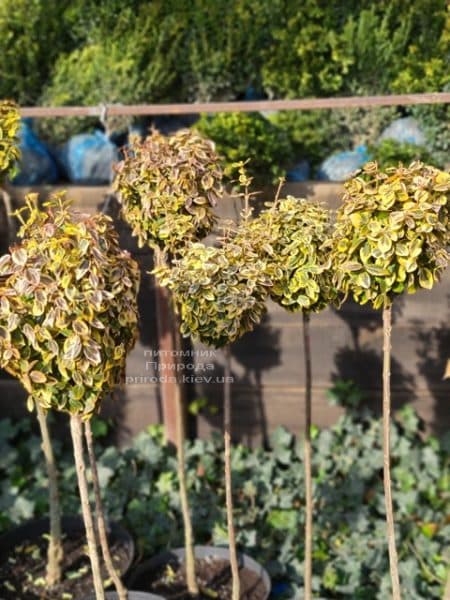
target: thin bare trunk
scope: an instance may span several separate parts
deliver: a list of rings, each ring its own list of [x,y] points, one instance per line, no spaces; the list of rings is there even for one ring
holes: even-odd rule
[[[181,382],[178,377],[175,393],[176,419],[177,468],[178,474],[180,499],[182,512],[184,531],[185,564],[186,570],[186,581],[189,593],[193,596],[198,596],[199,590],[196,578],[195,565],[194,540],[187,488],[185,458],[185,423],[182,396]],[[178,356],[180,356],[181,344],[177,315],[173,314],[174,332],[174,346]]]
[[[71,415],[70,420],[71,435],[73,443],[74,455],[81,503],[82,513],[86,531],[86,535],[94,585],[96,600],[105,600],[100,564],[90,503],[89,504],[88,487],[86,477],[86,470],[83,453],[83,446],[82,425],[81,418],[76,415]]]
[[[391,486],[390,461],[390,411],[391,407],[390,390],[391,340],[391,307],[385,307],[383,310],[383,334],[384,338],[383,355],[383,446],[384,468],[384,488],[386,515],[387,532],[389,556],[393,600],[401,600],[401,595],[398,568],[398,559],[396,547],[393,508]]]
[[[57,584],[61,581],[62,574],[63,546],[62,541],[61,512],[58,485],[58,475],[49,431],[45,412],[40,406],[38,402],[35,403],[42,440],[42,449],[44,454],[49,486],[49,506],[50,538],[47,553],[46,581],[48,586],[51,587]]]
[[[104,562],[108,573],[114,585],[120,600],[127,600],[128,594],[114,566],[109,547],[106,528],[103,506],[99,481],[98,472],[94,449],[94,444],[91,425],[89,420],[84,423],[84,430],[92,476],[93,488],[94,488],[97,529]]]
[[[194,596],[198,596],[199,592],[195,571],[195,560],[193,531],[188,497],[185,464],[185,425],[181,384],[178,376],[174,391],[175,417],[175,434],[174,438],[177,451],[177,469],[179,484],[179,489],[184,531],[184,545],[185,553],[186,581],[189,593]],[[177,359],[181,356],[181,342],[180,338],[178,317],[170,307],[170,299],[168,294],[166,298],[167,304],[167,317],[170,313],[172,328],[173,338],[171,338]],[[165,263],[162,251],[158,249],[155,252],[155,264],[162,267]],[[158,319],[160,325],[162,319]],[[173,441],[170,437],[168,441]]]
[[[198,596],[199,590],[196,579],[195,568],[194,542],[188,497],[185,467],[185,454],[184,445],[185,441],[184,437],[183,414],[180,385],[178,383],[176,392],[177,424],[177,467],[179,483],[179,488],[184,530],[185,563],[186,569],[186,580],[189,593],[194,596]]]
[[[305,367],[305,412],[304,435],[304,464],[305,486],[305,539],[304,543],[305,547],[304,566],[304,596],[305,600],[311,600],[312,596],[312,562],[313,540],[313,498],[312,481],[311,452],[311,429],[312,395],[311,358],[310,339],[310,327],[309,329],[310,318],[308,314],[303,313],[303,332]]]
[[[225,348],[225,369],[224,373],[225,377],[224,386],[224,424],[225,460],[225,477],[227,522],[229,543],[230,561],[232,576],[232,600],[239,600],[240,596],[240,582],[239,571],[233,515],[232,481],[231,466],[231,391],[230,378],[231,374],[230,363],[230,349],[227,345]]]

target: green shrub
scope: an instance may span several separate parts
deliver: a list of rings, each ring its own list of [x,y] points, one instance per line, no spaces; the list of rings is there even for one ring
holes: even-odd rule
[[[74,47],[74,41],[66,27],[65,18],[65,10],[71,2],[67,0],[3,0],[0,4],[0,54],[1,58],[0,77],[0,97],[12,98],[22,105],[39,104],[42,90],[49,78],[58,57],[61,53],[69,51]]]
[[[432,160],[430,154],[425,147],[410,143],[401,142],[391,139],[384,139],[377,144],[369,146],[369,152],[372,160],[377,162],[379,168],[383,170],[387,167],[391,167],[398,166],[399,163],[406,165],[416,160],[429,163]]]
[[[373,144],[386,126],[397,117],[397,109],[389,107],[363,108],[328,110],[300,111],[281,111],[270,117],[271,121],[287,134],[293,147],[293,158],[303,158],[308,160],[313,168],[318,166],[326,157],[338,151],[348,150],[361,145]]]
[[[179,51],[180,69],[183,82],[182,94],[186,101],[232,100],[242,95],[250,85],[256,88],[261,88],[260,73],[261,51],[270,38],[275,9],[274,3],[264,0],[257,2],[253,0],[197,0],[181,2],[179,0],[172,3],[179,19],[184,19],[184,33],[182,46]]]
[[[213,116],[203,115],[195,126],[201,133],[215,142],[219,153],[225,159],[225,171],[231,179],[237,172],[235,163],[248,160],[246,167],[248,174],[254,178],[256,183],[261,185],[276,182],[279,177],[285,174],[285,167],[292,159],[292,148],[287,134],[259,113],[239,113],[219,113]]]
[[[56,63],[51,80],[44,89],[41,99],[44,104],[61,105],[133,104],[141,102],[161,102],[173,97],[177,75],[177,52],[180,41],[181,28],[175,16],[168,14],[156,3],[144,7],[136,14],[125,11],[128,21],[121,12],[110,31],[104,31],[104,24],[93,30],[90,37],[85,43],[68,54],[61,55]],[[41,124],[40,131],[46,138],[62,141],[94,124],[93,119],[72,119],[54,120]],[[108,130],[125,130],[131,118],[113,117],[108,120]]]

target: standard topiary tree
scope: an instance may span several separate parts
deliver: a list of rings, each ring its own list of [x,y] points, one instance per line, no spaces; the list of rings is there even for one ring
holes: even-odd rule
[[[271,299],[290,312],[301,312],[303,317],[303,336],[305,367],[305,411],[304,434],[305,501],[305,527],[304,594],[306,599],[312,599],[313,498],[312,481],[311,448],[312,383],[311,364],[310,335],[309,327],[311,312],[318,312],[326,307],[334,298],[334,291],[332,286],[327,254],[322,246],[331,234],[331,224],[329,210],[319,203],[289,196],[287,198],[268,203],[266,208],[256,218],[243,221],[238,228],[235,240],[238,243],[250,243],[255,252],[266,262],[268,274],[274,282],[269,292]]]
[[[232,600],[240,600],[240,583],[233,517],[233,508],[231,470],[231,415],[230,362],[229,345],[247,332],[252,330],[261,319],[266,309],[266,302],[271,280],[266,274],[266,265],[253,250],[249,244],[238,244],[226,236],[219,247],[208,247],[200,243],[192,243],[184,251],[181,257],[170,266],[156,268],[155,273],[161,284],[171,290],[176,308],[181,317],[181,331],[184,336],[190,336],[216,348],[224,347],[225,353],[224,398],[224,427],[226,499],[228,532],[230,551],[230,561],[232,572]]]
[[[47,557],[46,583],[50,588],[61,581],[61,566],[63,558],[63,551],[61,525],[61,513],[57,477],[57,473],[47,420],[44,412],[38,404],[36,410],[42,441],[42,445],[49,484],[49,507],[50,533]],[[0,106],[0,188],[6,178],[14,174],[17,162],[20,157],[20,151],[18,146],[19,140],[20,115],[16,104],[9,101],[1,101]],[[3,189],[6,210],[10,210],[10,201],[8,193]],[[8,219],[12,219],[12,215],[8,214]]]
[[[82,508],[97,600],[104,600],[104,594],[94,526],[89,501],[83,454],[83,421],[87,434],[86,438],[93,465],[92,474],[95,484],[98,531],[105,564],[122,600],[126,600],[127,593],[115,571],[107,543],[106,528],[99,495],[99,485],[94,461],[89,419],[98,410],[102,396],[112,390],[122,377],[126,355],[133,345],[136,336],[139,271],[135,262],[119,247],[117,236],[108,217],[101,214],[90,216],[72,212],[63,194],[55,194],[46,204],[47,212],[39,209],[36,195],[28,195],[25,207],[16,213],[23,224],[18,234],[23,240],[0,260],[0,272],[6,279],[0,291],[0,305],[3,325],[0,346],[1,365],[18,378],[29,394],[29,407],[35,405],[45,413],[51,409],[69,414]],[[26,222],[22,216],[22,210],[29,212]]]
[[[399,600],[401,596],[395,536],[390,473],[390,367],[391,337],[391,308],[396,296],[406,292],[411,294],[422,288],[431,289],[449,261],[448,245],[450,240],[449,211],[450,174],[419,162],[380,171],[376,163],[367,164],[359,175],[347,182],[342,205],[337,214],[337,221],[332,241],[329,245],[335,284],[345,299],[349,294],[360,304],[371,303],[374,308],[383,310],[384,349],[383,354],[383,427],[384,481],[388,543],[392,586],[394,600]]]
[[[211,232],[216,220],[213,210],[223,192],[221,183],[223,175],[213,143],[188,130],[183,130],[167,137],[154,130],[144,141],[134,140],[123,161],[118,164],[114,187],[118,194],[123,216],[132,228],[132,234],[137,237],[139,246],[147,245],[155,251],[155,267],[164,268],[168,258],[179,256],[186,244],[197,240]],[[180,496],[184,527],[187,583],[189,592],[195,596],[199,593],[195,572],[194,542],[189,507],[185,469],[183,414],[180,383],[178,382],[176,393],[176,425],[178,469]],[[175,332],[175,345],[179,350],[179,343]]]

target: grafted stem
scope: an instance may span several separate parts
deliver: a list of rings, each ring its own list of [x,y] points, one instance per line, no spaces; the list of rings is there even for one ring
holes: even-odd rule
[[[86,531],[86,535],[94,585],[96,600],[105,600],[100,564],[90,503],[89,504],[88,488],[86,476],[86,470],[83,453],[83,446],[82,425],[81,418],[77,415],[71,415],[70,420],[70,425],[78,483],[83,518]]]
[[[232,574],[232,600],[239,600],[240,596],[240,586],[239,567],[237,554],[235,530],[233,516],[232,479],[231,466],[231,390],[230,379],[231,373],[230,362],[231,362],[229,346],[226,346],[224,351],[225,355],[225,366],[224,373],[225,377],[224,386],[224,415],[225,471],[226,502],[227,522],[230,558],[230,563]]]
[[[64,555],[63,551],[61,517],[61,511],[58,486],[58,475],[46,415],[38,402],[35,402],[37,416],[41,434],[42,442],[42,449],[44,454],[49,488],[49,508],[50,536],[47,554],[46,582],[49,587],[56,585],[61,581],[62,573],[62,563]]]
[[[305,538],[304,543],[305,547],[304,566],[304,596],[305,600],[312,600],[312,562],[313,540],[313,504],[312,473],[311,458],[312,454],[311,447],[311,425],[312,403],[312,386],[311,363],[310,332],[310,318],[308,314],[303,313],[303,334],[304,348],[305,370],[305,406],[304,439],[304,465],[305,487]]]
[[[391,354],[391,306],[383,308],[383,336],[384,340],[383,353],[383,427],[384,489],[386,516],[387,532],[389,556],[391,580],[393,600],[401,600],[401,594],[398,567],[398,559],[396,547],[392,496],[391,485],[390,460],[390,417],[391,405],[390,382]]]
[[[90,419],[84,423],[84,430],[90,465],[95,498],[95,508],[98,534],[104,562],[109,576],[112,580],[120,600],[127,600],[128,594],[114,566],[111,554],[109,547],[102,500],[97,466],[94,449],[94,443]]]

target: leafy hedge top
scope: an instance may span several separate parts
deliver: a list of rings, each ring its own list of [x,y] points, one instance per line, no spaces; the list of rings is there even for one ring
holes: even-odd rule
[[[260,320],[266,309],[267,291],[271,284],[271,280],[266,274],[266,263],[246,244],[236,244],[229,239],[224,241],[220,247],[207,247],[200,243],[194,243],[187,247],[181,259],[174,261],[173,266],[158,268],[154,271],[161,285],[168,287],[172,292],[175,305],[182,318],[181,331],[184,336],[190,335],[209,345],[220,347],[233,342],[252,329]]]
[[[367,163],[360,175],[347,182],[342,206],[337,213],[337,221],[332,241],[330,245],[335,286],[346,296],[351,293],[356,301],[362,304],[371,302],[376,309],[390,305],[394,296],[403,292],[413,293],[419,288],[431,289],[449,260],[448,245],[450,240],[449,227],[449,204],[450,174],[416,161],[408,167],[387,168],[385,172],[380,171],[376,163]]]
[[[244,240],[251,244],[255,251],[266,263],[269,275],[273,281],[273,285],[270,289],[271,298],[286,309],[292,311],[318,312],[326,306],[334,296],[331,283],[331,277],[327,263],[327,256],[322,247],[331,235],[330,211],[320,203],[288,196],[287,198],[267,204],[267,209],[263,210],[256,218],[243,220],[239,226],[236,235],[236,242],[240,243]]]
[[[101,214],[90,216],[73,212],[63,194],[55,194],[46,204],[48,213],[39,209],[36,194],[27,197],[25,210],[29,211],[27,222],[22,221],[21,210],[17,213],[23,224],[19,233],[22,241],[0,259],[0,275],[3,281],[0,287],[0,366],[18,378],[30,395],[29,407],[35,399],[45,410],[50,408],[88,417],[94,412],[103,394],[111,390],[120,378],[125,366],[126,355],[133,345],[136,337],[137,311],[138,268],[127,252],[121,250],[109,217]]]
[[[18,135],[20,123],[20,117],[17,107],[13,102],[7,101],[0,101],[0,185],[5,177],[11,174],[15,163],[18,159],[20,154],[18,147]]]
[[[242,161],[247,161],[246,169],[258,185],[265,185],[275,183],[279,177],[284,176],[286,172],[285,167],[292,159],[293,151],[288,133],[266,118],[259,113],[218,113],[212,116],[203,115],[195,125],[196,129],[216,143],[220,155],[224,157],[224,164],[225,172],[232,180],[235,175],[235,163]]]
[[[117,165],[117,175],[114,185],[120,196],[124,218],[131,226],[140,246],[147,244],[152,247],[165,248],[173,252],[188,241],[194,241],[210,232],[215,222],[215,217],[211,209],[216,205],[218,197],[222,194],[222,172],[213,143],[188,130],[182,130],[171,136],[167,137],[155,131],[142,142],[134,141],[124,160]]]

